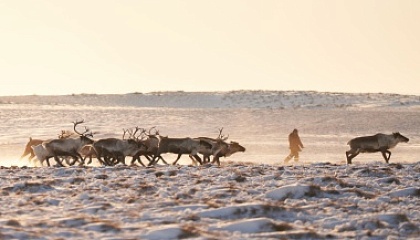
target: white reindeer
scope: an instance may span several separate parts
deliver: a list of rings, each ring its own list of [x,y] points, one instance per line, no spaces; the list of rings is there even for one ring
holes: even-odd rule
[[[48,153],[52,155],[59,166],[64,166],[61,162],[58,157],[61,156],[68,156],[73,157],[74,161],[69,165],[73,165],[79,158],[80,160],[80,164],[84,164],[83,158],[79,152],[84,145],[91,144],[94,142],[91,138],[92,134],[86,127],[85,132],[81,133],[76,130],[76,126],[84,122],[83,120],[79,121],[73,122],[74,126],[73,128],[75,133],[80,136],[76,138],[67,138],[55,139],[50,141],[46,141],[42,143],[42,145]],[[49,163],[48,159],[51,157],[47,157],[47,163]]]

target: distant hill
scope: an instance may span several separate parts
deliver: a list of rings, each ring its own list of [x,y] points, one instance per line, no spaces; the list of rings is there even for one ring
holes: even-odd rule
[[[157,107],[180,108],[266,108],[279,109],[302,108],[333,108],[384,107],[416,107],[420,106],[420,96],[409,95],[374,93],[361,93],[357,94],[347,93],[313,92],[315,91],[240,91],[218,92],[186,92],[178,91],[176,92],[161,92],[118,94],[80,94],[49,96],[32,95],[22,96],[6,96],[0,97],[0,104],[23,104],[46,105],[74,105],[93,106],[116,107]]]

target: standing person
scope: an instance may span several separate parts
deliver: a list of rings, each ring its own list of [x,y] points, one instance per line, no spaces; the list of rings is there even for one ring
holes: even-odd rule
[[[284,162],[286,163],[293,158],[296,163],[299,159],[299,153],[301,150],[304,147],[298,134],[298,130],[296,129],[295,129],[289,134],[288,138],[289,142],[290,154],[285,158]]]

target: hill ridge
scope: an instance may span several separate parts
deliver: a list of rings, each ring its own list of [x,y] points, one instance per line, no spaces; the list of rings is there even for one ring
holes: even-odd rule
[[[302,108],[346,108],[369,107],[373,108],[382,107],[416,107],[420,106],[420,96],[385,93],[350,93],[328,92],[304,91],[277,91],[255,90],[236,90],[238,91],[216,92],[195,92],[173,91],[164,91],[145,93],[141,93],[137,92],[124,94],[81,94],[59,95],[36,95],[14,96],[0,96],[0,104],[23,104],[46,105],[72,105],[95,106],[120,107],[157,107],[180,108],[266,108],[279,109]]]

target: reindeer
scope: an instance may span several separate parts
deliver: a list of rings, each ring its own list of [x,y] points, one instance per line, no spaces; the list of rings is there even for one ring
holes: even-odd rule
[[[156,164],[156,159],[162,156],[160,154],[169,153],[173,153],[178,154],[177,159],[172,164],[175,165],[183,154],[188,154],[196,158],[195,160],[202,164],[201,158],[198,155],[198,150],[200,147],[200,141],[196,139],[190,138],[172,138],[160,136],[159,145],[156,154],[148,166]]]
[[[49,158],[54,157],[54,155],[46,149],[45,148],[42,144],[37,144],[39,145],[31,146],[31,147],[38,161],[40,162],[41,166],[43,166],[43,162],[46,161],[48,166],[51,166],[49,160]],[[69,157],[65,157],[64,159],[68,165],[72,165],[71,164],[69,161]],[[47,141],[49,141],[48,139]]]
[[[202,143],[205,142],[212,147],[208,148],[204,147],[199,148],[199,153],[203,155],[203,163],[210,162],[210,156],[213,156],[213,160],[211,163],[217,162],[220,167],[220,162],[219,157],[227,157],[237,152],[244,152],[245,148],[238,143],[232,141],[229,143],[225,142],[228,139],[229,135],[226,137],[222,134],[223,128],[220,128],[218,137],[216,139],[205,137],[201,137],[197,138],[201,141],[201,146],[206,146]]]
[[[32,146],[40,145],[45,140],[38,139],[34,139],[31,137],[30,137],[28,142],[25,147],[24,151],[21,157],[19,158],[21,159],[30,154],[29,159],[30,161],[36,156],[33,150]]]
[[[53,153],[52,155],[48,150],[47,151],[44,147],[41,142],[41,144],[36,145],[32,145],[31,147],[32,151],[36,157],[40,162],[41,166],[42,166],[44,161],[47,161],[47,165],[50,166],[49,158],[53,157]]]
[[[219,166],[220,166],[220,157],[228,157],[232,155],[237,152],[245,152],[246,149],[237,142],[231,141],[230,143],[226,143],[226,142],[220,139],[214,139],[201,137],[197,139],[200,139],[201,143],[206,142],[210,144],[211,148],[200,148],[199,153],[203,155],[203,163],[209,163],[210,161],[210,156],[213,156],[213,160],[211,162],[213,165],[216,161]]]
[[[104,165],[112,166],[120,162],[125,165],[125,156],[135,156],[140,151],[146,147],[136,139],[131,138],[127,139],[124,139],[126,134],[128,130],[123,129],[124,133],[123,135],[123,139],[115,138],[106,138],[98,140],[94,143],[93,142],[93,147],[97,155],[97,159]],[[135,136],[135,133],[131,135]],[[115,161],[111,159],[116,159]]]
[[[76,126],[84,122],[84,120],[80,121],[73,122],[73,129],[75,133],[80,137],[76,138],[61,138],[43,142],[42,145],[48,152],[48,154],[52,155],[59,166],[64,166],[59,159],[58,156],[68,156],[73,157],[74,161],[69,165],[73,165],[80,158],[80,164],[84,164],[83,158],[79,152],[84,145],[91,144],[94,142],[90,137],[92,137],[92,133],[85,127],[85,132],[81,133],[77,131]],[[50,156],[46,158],[48,165]]]
[[[29,137],[29,140],[25,146],[24,153],[21,155],[20,160],[29,154],[30,154],[29,158],[30,162],[35,156],[32,146],[36,146],[40,144],[46,140],[38,139],[34,139],[31,137]],[[75,135],[71,132],[66,130],[61,130],[61,134],[57,135],[59,139],[63,138],[67,138]]]
[[[144,155],[149,162],[149,165],[153,160],[153,155],[154,157],[157,153],[160,139],[159,132],[156,128],[157,127],[153,127],[149,129],[148,134],[145,133],[145,130],[143,133],[147,136],[146,139],[142,139],[141,141],[145,148],[140,151],[132,158],[131,165],[134,165],[136,160],[143,166],[145,166],[141,160],[140,157]],[[158,160],[155,163],[155,164],[160,160],[162,160],[164,164],[168,165],[168,164],[164,159],[162,156],[157,156]],[[152,135],[151,131],[155,128],[155,132]]]
[[[226,145],[222,145],[222,146],[218,152],[217,152],[213,158],[212,164],[216,162],[217,162],[220,167],[220,162],[219,158],[222,157],[228,157],[237,152],[245,152],[246,149],[237,142],[232,141]]]
[[[88,157],[89,158],[89,162],[88,160],[87,164],[91,164],[92,162],[92,158],[97,158],[97,155],[95,150],[93,146],[93,144],[87,144],[81,148],[79,152],[82,155],[84,163]]]
[[[407,143],[410,139],[402,135],[398,132],[389,135],[380,133],[372,136],[367,136],[357,137],[351,140],[347,143],[350,147],[350,150],[346,151],[347,164],[351,164],[353,158],[357,156],[360,153],[366,153],[381,152],[384,159],[388,163],[391,156],[389,149],[394,148],[398,143],[403,142]]]
[[[201,147],[199,153],[203,155],[203,163],[209,163],[210,161],[210,156],[215,155],[221,148],[227,144],[225,141],[228,139],[229,135],[226,137],[222,134],[223,128],[224,127],[217,129],[219,130],[219,134],[217,138],[201,137],[195,138],[199,140],[200,140],[201,143],[207,143],[207,146],[210,146],[206,148],[206,145],[201,145],[204,147]]]

